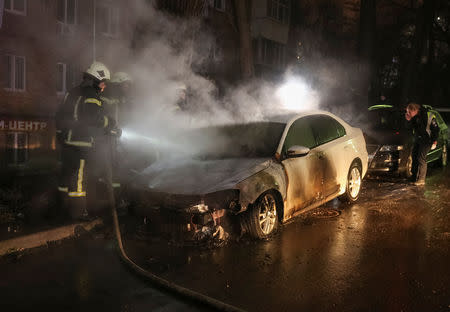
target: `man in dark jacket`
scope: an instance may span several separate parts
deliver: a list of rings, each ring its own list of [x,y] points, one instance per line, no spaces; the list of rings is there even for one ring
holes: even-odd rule
[[[413,174],[413,178],[415,178],[414,185],[421,186],[425,185],[425,181],[427,169],[427,155],[429,151],[436,148],[439,130],[434,114],[426,109],[426,108],[416,103],[412,102],[407,105],[405,117],[411,124],[414,134],[414,144],[412,158],[413,156],[413,166],[412,170]]]
[[[103,158],[106,153],[104,145],[109,141],[105,138],[116,130],[116,123],[114,119],[106,115],[99,95],[106,88],[106,81],[110,79],[110,74],[105,65],[99,62],[95,62],[85,71],[82,83],[67,93],[56,115],[57,136],[61,146],[61,158],[62,164],[60,180],[58,189],[62,196],[62,202],[72,218],[77,219],[87,218],[89,216],[86,199],[88,186],[88,180],[92,180],[93,176],[102,176],[107,180],[111,181],[111,167],[111,162]]]

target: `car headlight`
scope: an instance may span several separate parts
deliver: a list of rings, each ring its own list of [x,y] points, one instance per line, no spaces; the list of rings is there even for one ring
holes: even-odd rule
[[[403,150],[403,146],[401,145],[383,145],[380,149],[379,151],[382,152],[390,152]]]

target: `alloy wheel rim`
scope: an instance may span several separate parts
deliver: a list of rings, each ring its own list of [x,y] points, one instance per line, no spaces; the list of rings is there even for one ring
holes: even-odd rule
[[[350,196],[355,199],[358,195],[361,187],[361,177],[359,169],[357,167],[353,167],[351,171],[348,183]]]
[[[265,235],[269,234],[273,231],[276,221],[276,203],[274,199],[271,195],[267,194],[262,198],[262,200],[260,205],[259,220],[260,228]]]

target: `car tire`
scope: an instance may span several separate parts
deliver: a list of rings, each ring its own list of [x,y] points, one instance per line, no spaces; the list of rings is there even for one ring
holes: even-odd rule
[[[352,203],[356,202],[359,197],[362,181],[362,175],[360,166],[355,162],[353,162],[349,169],[348,176],[347,174],[346,188],[345,193],[339,197],[340,200],[348,203]]]
[[[440,163],[442,167],[446,167],[447,166],[448,156],[448,145],[445,141],[442,147],[441,161]]]
[[[269,191],[261,195],[252,206],[250,210],[246,212],[244,217],[247,230],[250,236],[254,238],[261,239],[265,238],[276,232],[279,223],[278,220],[278,213],[279,209],[277,200],[275,194]]]

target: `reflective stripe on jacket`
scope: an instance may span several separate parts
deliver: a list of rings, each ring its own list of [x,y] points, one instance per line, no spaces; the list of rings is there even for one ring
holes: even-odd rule
[[[56,116],[57,126],[57,134],[61,137],[64,144],[81,147],[92,147],[97,137],[105,136],[105,128],[114,127],[115,122],[106,116],[103,108],[103,104],[96,90],[90,86],[84,87],[78,86],[67,93],[60,107]]]

